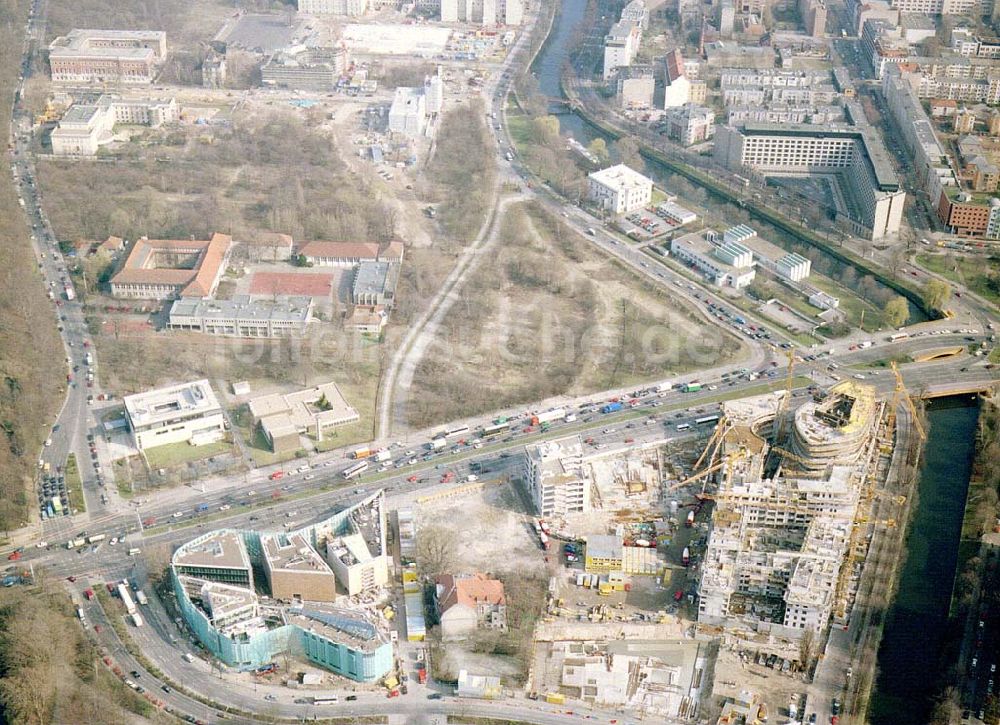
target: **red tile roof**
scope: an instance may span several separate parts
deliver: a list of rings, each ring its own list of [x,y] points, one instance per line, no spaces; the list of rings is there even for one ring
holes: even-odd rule
[[[138,284],[180,287],[179,296],[203,297],[212,295],[215,284],[222,272],[222,267],[232,243],[230,235],[215,233],[210,241],[198,240],[151,240],[144,238],[135,242],[121,269],[111,280],[112,284]],[[194,269],[157,268],[149,266],[154,255],[160,251],[170,251],[184,253],[201,253],[198,262]]]
[[[484,574],[477,572],[469,575],[456,575],[444,574],[437,577],[436,582],[440,589],[439,608],[443,612],[458,604],[464,605],[474,609],[480,603],[487,603],[491,605],[506,605],[503,583],[498,580],[489,578]]]
[[[306,243],[300,248],[299,253],[307,257],[318,258],[350,259],[377,260],[379,248],[378,243],[360,242],[345,242],[311,241]]]

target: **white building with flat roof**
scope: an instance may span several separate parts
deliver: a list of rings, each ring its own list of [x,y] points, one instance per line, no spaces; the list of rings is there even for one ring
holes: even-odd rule
[[[537,509],[542,517],[590,511],[590,501],[591,479],[584,465],[584,455],[582,439],[577,435],[533,445],[526,446],[526,479]]]
[[[427,124],[427,115],[426,96],[423,88],[403,87],[397,87],[394,96],[388,115],[388,127],[390,132],[399,134],[414,138],[418,138],[424,134]]]
[[[126,419],[137,449],[144,450],[169,443],[186,442],[197,445],[213,442],[222,438],[225,431],[225,421],[222,408],[208,381],[203,379],[123,397]]]
[[[606,211],[616,215],[626,213],[643,207],[650,203],[652,194],[652,181],[624,164],[620,164],[602,170],[590,173],[588,177],[588,198]]]
[[[641,40],[641,27],[633,22],[621,21],[611,27],[605,38],[604,47],[604,80],[606,81],[612,78],[618,68],[631,65],[638,50]]]
[[[113,130],[116,124],[148,126],[155,129],[163,124],[179,121],[179,110],[174,98],[165,101],[153,100],[127,100],[103,94],[95,103],[75,103],[69,107],[50,135],[53,156],[95,156],[100,146],[113,140]]]
[[[752,251],[741,242],[732,240],[726,240],[713,230],[704,230],[675,238],[671,243],[670,252],[675,258],[702,273],[709,281],[719,286],[729,286],[740,289],[750,284],[755,277]]]

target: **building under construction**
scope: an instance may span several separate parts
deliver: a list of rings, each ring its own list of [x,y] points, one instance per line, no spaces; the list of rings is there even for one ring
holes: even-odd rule
[[[795,641],[806,631],[821,632],[833,616],[841,619],[849,608],[854,577],[855,532],[865,521],[880,454],[879,433],[885,407],[872,387],[846,380],[790,411],[788,391],[726,403],[718,426],[698,464],[717,473],[717,490],[703,496],[716,502],[710,535],[703,559],[699,595],[699,621],[748,634],[764,633]]]

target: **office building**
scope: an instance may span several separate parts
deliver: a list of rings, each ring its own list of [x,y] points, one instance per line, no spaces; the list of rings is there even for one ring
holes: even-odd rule
[[[256,426],[268,442],[273,452],[283,452],[300,448],[299,436],[311,431],[319,441],[328,430],[353,423],[360,419],[359,413],[348,404],[335,383],[331,382],[289,393],[275,393],[252,399],[247,406]]]
[[[116,125],[138,125],[156,128],[162,125],[177,122],[180,113],[173,97],[167,101],[127,101],[114,96],[102,95],[94,103],[75,103],[69,107],[50,135],[53,155],[95,156],[101,146],[113,140],[113,130]]]
[[[537,511],[544,518],[590,511],[591,479],[584,463],[583,443],[578,435],[565,438],[526,446],[526,479]]]
[[[387,585],[389,581],[389,562],[391,555],[386,543],[386,516],[384,493],[380,491],[375,496],[368,498],[366,506],[359,505],[337,515],[329,525],[317,526],[316,541],[323,541],[318,550],[324,551],[326,560],[336,575],[341,588],[350,596],[356,596]]]
[[[224,435],[226,426],[223,410],[207,380],[188,382],[126,396],[123,399],[126,421],[135,445],[140,451],[167,444],[186,442],[196,446],[220,440]]]
[[[804,28],[807,35],[814,38],[821,38],[825,36],[825,30],[827,14],[827,9],[825,0],[799,0],[798,5],[799,14]]]
[[[214,296],[227,264],[233,239],[227,234],[213,233],[211,240],[151,240],[145,237],[136,241],[121,268],[110,280],[111,294],[116,297],[166,300],[179,297],[205,298]]]
[[[872,239],[880,239],[898,232],[902,218],[905,194],[882,144],[866,127],[855,127],[754,124],[747,123],[741,126],[723,126],[717,131],[714,153],[717,161],[735,171],[743,170],[767,176],[789,174],[823,174],[838,182],[846,206],[837,209],[839,216],[853,224],[858,233]]]
[[[652,194],[652,181],[622,163],[599,171],[588,174],[588,199],[605,211],[614,215],[622,214],[645,207],[650,202]]]
[[[755,277],[752,251],[739,241],[730,241],[712,230],[703,230],[674,238],[670,244],[670,253],[678,260],[701,273],[710,282],[719,286],[728,286],[738,289],[748,286]]]
[[[398,282],[399,272],[399,264],[383,261],[362,261],[356,268],[352,285],[352,303],[361,306],[391,308],[395,300],[395,289]]]
[[[471,574],[441,574],[436,579],[436,598],[442,635],[445,639],[457,639],[467,637],[479,629],[507,630],[506,601],[503,583],[484,574],[476,572]]]
[[[388,129],[391,133],[403,135],[415,139],[423,136],[427,127],[427,115],[426,96],[423,88],[396,87],[388,118]]]
[[[293,297],[280,296],[274,299],[253,299],[247,295],[237,295],[232,300],[186,299],[175,300],[170,307],[167,324],[167,329],[198,332],[218,336],[252,338],[298,337],[304,334],[312,318],[313,302],[311,297]]]
[[[334,89],[340,79],[347,72],[350,61],[348,51],[343,47],[314,47],[296,46],[274,53],[261,68],[261,79],[264,86],[287,88],[298,90],[319,91],[329,91]]]
[[[357,682],[376,682],[391,671],[395,662],[388,632],[361,608],[355,608],[348,602],[334,602],[333,575],[319,552],[325,550],[327,540],[355,529],[355,522],[368,522],[378,527],[385,502],[381,491],[319,523],[282,534],[257,532],[252,530],[225,530],[206,533],[179,547],[171,560],[171,578],[181,616],[207,652],[228,666],[245,672],[259,668],[288,653]],[[272,595],[264,607],[251,576],[254,568],[265,573],[267,590]]]
[[[278,533],[260,535],[263,563],[263,569],[272,598],[284,601],[308,601],[331,602],[337,598],[337,578],[322,556],[311,547],[303,535],[298,533],[289,534]]]
[[[49,46],[49,63],[53,82],[69,84],[110,84],[139,85],[152,83],[160,64],[164,61],[167,52],[166,35],[163,31],[141,31],[74,29],[68,35],[55,38]]]

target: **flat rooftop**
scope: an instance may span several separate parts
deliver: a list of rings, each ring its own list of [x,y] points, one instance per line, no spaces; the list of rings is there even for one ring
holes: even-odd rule
[[[586,545],[586,556],[590,558],[602,558],[619,559],[623,557],[623,542],[622,537],[613,535],[589,535],[585,537]]]
[[[313,632],[332,641],[347,644],[356,649],[371,652],[387,643],[385,636],[369,621],[357,612],[310,602],[308,606],[292,608],[286,611],[285,618],[287,623],[296,625],[307,631]]]
[[[152,390],[142,393],[124,396],[123,400],[126,413],[134,428],[172,420],[180,416],[190,417],[199,414],[204,415],[221,411],[218,400],[207,379],[195,381]]]
[[[174,300],[169,312],[171,319],[175,316],[206,318],[227,318],[249,320],[263,320],[297,322],[306,322],[311,318],[312,298],[307,296],[280,296],[276,299],[255,299],[248,295],[237,295],[230,300],[186,299]]]
[[[620,190],[633,189],[651,185],[653,181],[623,164],[619,164],[589,174],[589,178],[608,187]]]
[[[739,125],[744,135],[766,135],[789,136],[808,138],[853,138],[859,142],[869,160],[878,188],[883,191],[894,191],[900,188],[899,180],[893,168],[884,146],[866,127],[799,124],[781,124],[749,122]]]
[[[352,286],[355,297],[362,294],[380,294],[388,290],[391,291],[394,287],[394,276],[395,270],[394,265],[388,262],[374,262],[367,261],[359,263]]]
[[[309,543],[303,535],[295,533],[288,535],[279,533],[260,537],[264,554],[272,570],[323,573],[333,576],[333,572],[323,559]]]
[[[254,419],[259,421],[275,415],[286,415],[290,422],[302,430],[314,425],[318,422],[321,426],[346,424],[360,419],[358,412],[348,404],[335,383],[329,382],[317,386],[289,393],[276,393],[252,399],[249,403],[249,410]]]
[[[205,535],[186,544],[180,548],[174,556],[174,562],[177,566],[226,568],[233,569],[250,569],[251,565],[242,540],[235,531],[227,530],[219,530]]]

